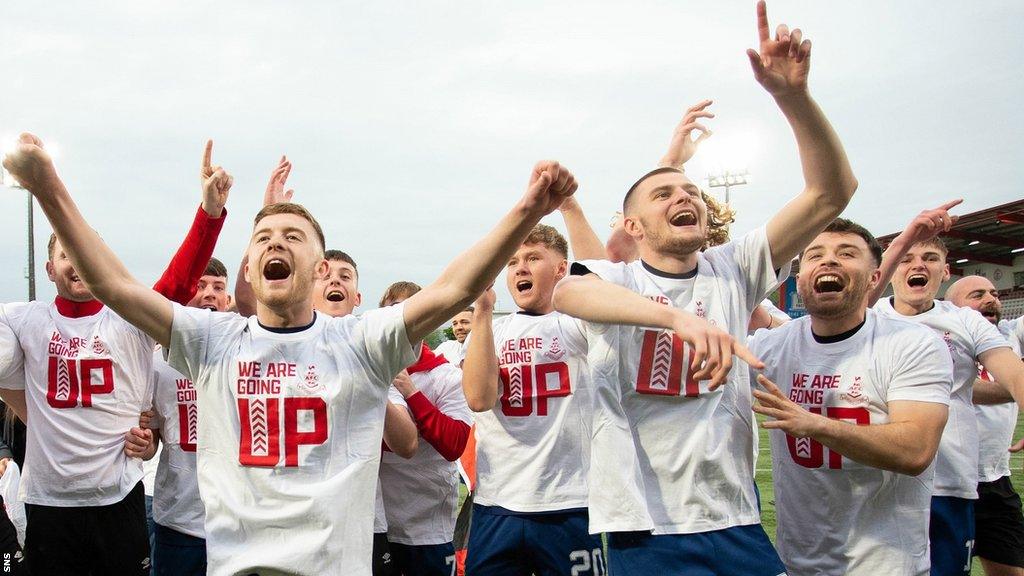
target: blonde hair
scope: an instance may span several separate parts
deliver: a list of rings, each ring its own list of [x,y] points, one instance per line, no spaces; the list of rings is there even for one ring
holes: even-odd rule
[[[707,231],[704,248],[708,248],[726,243],[730,240],[729,229],[730,224],[734,222],[736,212],[727,204],[721,203],[713,197],[702,190],[701,196],[707,207]]]

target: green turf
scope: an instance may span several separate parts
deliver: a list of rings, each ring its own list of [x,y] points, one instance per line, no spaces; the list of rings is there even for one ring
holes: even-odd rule
[[[755,480],[760,492],[762,505],[762,523],[770,538],[774,541],[776,533],[776,517],[774,495],[770,469],[770,445],[767,431],[759,428],[759,446],[760,452],[755,476]],[[1010,464],[1011,470],[1011,480],[1019,492],[1021,488],[1021,472],[1024,467],[1024,453],[1011,454]],[[1020,414],[1018,420],[1014,438],[1019,439],[1024,433],[1024,414]],[[975,576],[983,576],[983,571],[978,560],[975,559],[971,574]]]

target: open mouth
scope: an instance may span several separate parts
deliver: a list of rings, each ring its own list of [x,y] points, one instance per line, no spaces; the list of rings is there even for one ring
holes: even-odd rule
[[[344,293],[339,290],[332,290],[327,292],[325,296],[326,300],[333,302],[341,302],[346,299]]]
[[[669,219],[670,224],[674,226],[689,226],[697,224],[697,218],[695,214],[689,211],[685,211],[679,213]]]
[[[915,274],[907,277],[907,285],[912,288],[919,287],[925,287],[928,283],[928,276],[923,274]]]
[[[833,274],[825,274],[818,277],[814,284],[814,291],[819,294],[824,293],[831,293],[840,292],[843,290],[844,286],[842,279],[838,276]]]
[[[290,267],[287,263],[280,259],[274,259],[268,260],[263,269],[263,274],[265,279],[273,281],[286,279],[290,274]]]
[[[201,309],[204,309],[212,311],[218,311],[216,306],[212,304],[205,304],[200,306]]]
[[[522,293],[528,291],[532,289],[533,285],[532,281],[526,280],[520,280],[515,284],[516,292]]]
[[[982,316],[991,321],[994,322],[998,321],[1000,317],[1000,310],[991,307],[987,308],[978,309]]]

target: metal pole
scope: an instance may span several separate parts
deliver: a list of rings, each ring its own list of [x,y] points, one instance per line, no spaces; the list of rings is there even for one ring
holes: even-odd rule
[[[27,202],[28,242],[28,300],[33,302],[36,298],[35,283],[34,252],[34,207],[32,194],[26,190]]]

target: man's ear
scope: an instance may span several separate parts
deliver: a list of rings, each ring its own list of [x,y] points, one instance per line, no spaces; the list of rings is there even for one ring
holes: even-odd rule
[[[326,280],[330,273],[330,266],[327,260],[322,258],[317,264],[314,269],[314,277],[322,280]]]
[[[52,261],[47,260],[45,264],[45,268],[47,273],[48,278],[51,282],[55,282],[55,271]]]
[[[638,219],[632,216],[623,216],[623,229],[636,241],[640,241],[643,237],[643,232],[642,227]]]
[[[951,275],[950,272],[950,267],[947,261],[946,265],[945,263],[943,269],[942,281],[944,282],[949,280]]]
[[[355,296],[355,306],[353,307],[357,307],[361,305],[361,293],[357,292]]]

